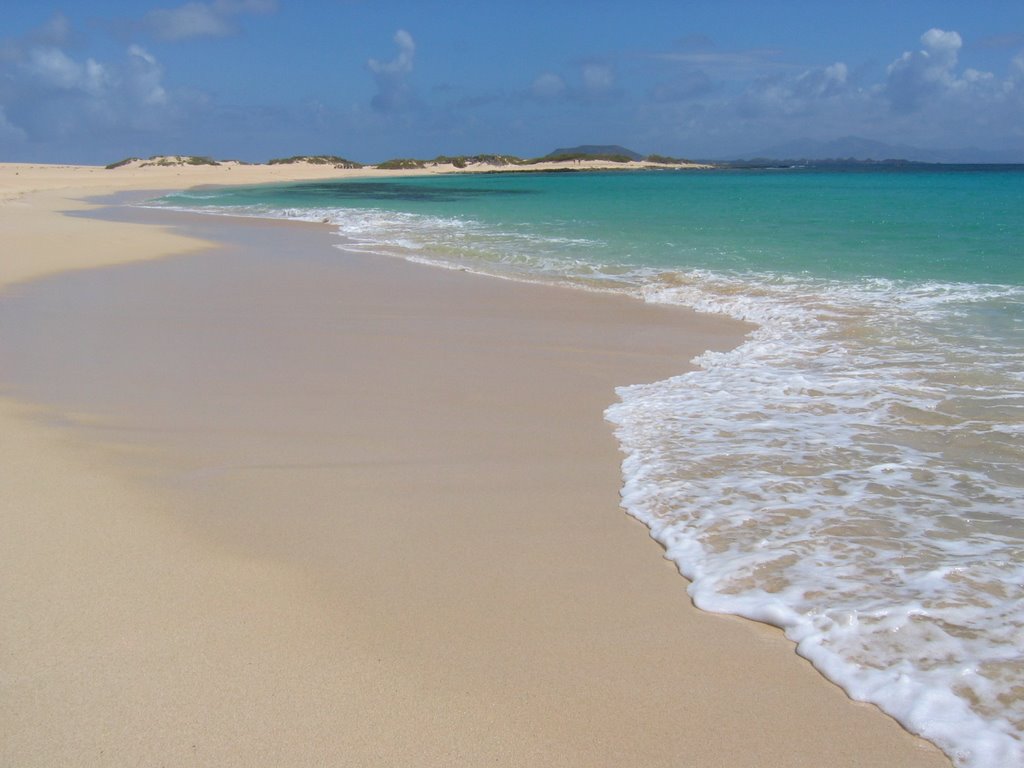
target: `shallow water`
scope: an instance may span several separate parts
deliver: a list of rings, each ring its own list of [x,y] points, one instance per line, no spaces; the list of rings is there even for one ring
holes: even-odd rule
[[[648,525],[690,582],[689,590],[698,606],[781,625],[808,659],[855,698],[874,702],[964,766],[1005,766],[1024,762],[1024,228],[1024,171],[993,169],[516,174],[306,184],[186,193],[165,198],[158,204],[221,213],[331,221],[350,247],[519,279],[553,280],[731,315],[760,326],[738,350],[699,357],[700,370],[649,385],[624,387],[608,413],[625,453],[623,506]]]

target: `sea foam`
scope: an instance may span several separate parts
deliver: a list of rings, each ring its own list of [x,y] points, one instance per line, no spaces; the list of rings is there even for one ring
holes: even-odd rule
[[[1024,653],[1023,456],[1020,444],[997,437],[1024,424],[1024,399],[1020,391],[1021,352],[996,334],[983,346],[970,338],[987,332],[986,307],[1012,302],[1024,317],[1024,290],[1015,287],[900,283],[879,280],[839,283],[808,279],[691,273],[653,281],[642,287],[647,299],[724,312],[761,324],[741,348],[699,357],[700,370],[654,384],[621,388],[620,401],[606,412],[625,451],[623,505],[647,525],[686,578],[695,604],[707,610],[737,614],[782,627],[803,655],[854,698],[872,702],[947,752],[958,765],[995,767],[1022,764]]]

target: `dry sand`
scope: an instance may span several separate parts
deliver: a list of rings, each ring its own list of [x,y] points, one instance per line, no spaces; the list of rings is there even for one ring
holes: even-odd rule
[[[161,216],[168,226],[64,216],[87,193],[223,182],[225,169],[137,169],[113,178],[99,169],[0,167],[0,236],[5,244],[0,273],[0,439],[0,765],[254,765],[949,766],[944,756],[871,707],[854,703],[820,676],[770,627],[693,610],[682,580],[641,526],[618,509],[619,454],[601,410],[613,400],[613,386],[670,375],[698,350],[737,342],[739,326],[618,298],[512,283],[334,251],[323,228]],[[192,256],[29,281],[54,273],[185,253]],[[229,246],[203,252],[213,238]]]

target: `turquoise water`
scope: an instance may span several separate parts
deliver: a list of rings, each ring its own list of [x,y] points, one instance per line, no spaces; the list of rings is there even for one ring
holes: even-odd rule
[[[573,239],[567,252],[608,265],[630,263],[656,267],[801,272],[824,277],[870,276],[903,279],[936,279],[1024,285],[1024,256],[1019,252],[1024,233],[1024,170],[974,171],[807,172],[765,171],[550,174],[500,174],[308,183],[283,186],[238,188],[205,198],[202,205],[310,209],[343,207],[467,220],[502,233]],[[167,197],[168,202],[195,205],[194,195]]]
[[[758,327],[737,350],[698,357],[699,369],[655,384],[622,387],[607,414],[623,449],[623,507],[647,525],[686,578],[693,601],[703,609],[737,614],[782,626],[801,654],[855,698],[873,702],[947,752],[959,766],[1024,765],[1024,171],[1015,168],[855,169],[840,171],[805,170],[461,175],[191,191],[155,203],[213,213],[331,221],[342,247],[503,276],[630,293],[645,301],[678,304],[753,321]]]

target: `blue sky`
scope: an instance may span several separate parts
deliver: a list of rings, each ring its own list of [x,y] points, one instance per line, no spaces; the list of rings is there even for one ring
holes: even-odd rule
[[[670,2],[663,0],[564,2],[329,0],[105,0],[65,2],[7,0],[0,15],[0,160],[105,163],[130,155],[199,154],[256,161],[284,155],[331,153],[370,163],[392,157],[491,152],[536,156],[563,145],[618,143],[639,151],[700,158],[736,157],[802,137],[824,141],[849,135],[928,148],[980,147],[1024,161],[1024,3],[900,0],[848,2]]]

